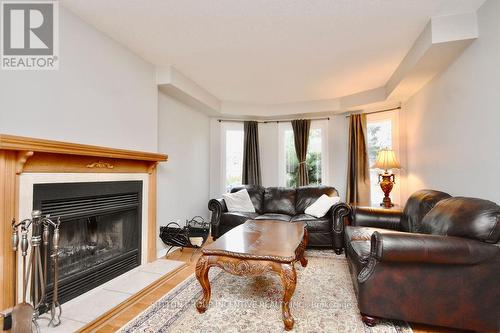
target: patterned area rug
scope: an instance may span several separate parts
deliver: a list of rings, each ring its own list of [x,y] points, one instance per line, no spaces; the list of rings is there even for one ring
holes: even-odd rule
[[[181,332],[185,333],[204,332],[222,333],[259,332],[285,332],[281,316],[281,307],[282,287],[278,275],[272,274],[261,277],[239,277],[231,275],[213,267],[209,274],[212,290],[211,302],[205,314],[199,314],[195,308],[195,303],[201,294],[201,288],[195,276],[191,276],[122,328],[120,333],[139,332]],[[331,251],[310,251],[305,252],[309,262],[305,269],[296,263],[297,277],[297,285],[292,301],[291,312],[295,319],[294,329],[290,332],[319,332],[408,333],[413,332],[405,322],[386,321],[378,323],[375,327],[371,328],[362,323],[350,277],[346,260],[343,256],[337,256]]]

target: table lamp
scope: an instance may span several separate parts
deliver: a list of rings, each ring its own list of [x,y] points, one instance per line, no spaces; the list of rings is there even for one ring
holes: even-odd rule
[[[389,196],[395,182],[395,176],[393,173],[389,173],[388,170],[393,169],[400,169],[401,167],[392,149],[381,149],[378,153],[375,164],[371,167],[384,170],[384,174],[380,173],[378,180],[381,188],[384,193],[384,197],[383,202],[379,205],[388,208],[394,206]]]

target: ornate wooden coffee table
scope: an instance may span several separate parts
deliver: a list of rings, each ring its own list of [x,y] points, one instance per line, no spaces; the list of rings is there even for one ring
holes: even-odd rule
[[[269,272],[273,272],[279,275],[284,288],[284,294],[282,304],[282,316],[286,330],[291,330],[294,324],[294,320],[290,312],[290,302],[296,287],[296,273],[294,265],[298,260],[304,268],[307,264],[307,260],[304,256],[304,252],[307,245],[308,237],[305,223],[301,222],[294,223],[268,220],[250,220],[231,230],[215,241],[202,249],[202,255],[199,259],[196,266],[196,276],[203,289],[203,294],[196,304],[197,310],[201,313],[205,312],[210,302],[211,290],[208,274],[210,267],[217,266],[229,273],[240,276],[258,276]]]

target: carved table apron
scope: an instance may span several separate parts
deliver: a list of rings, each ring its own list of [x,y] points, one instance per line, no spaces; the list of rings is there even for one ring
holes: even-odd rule
[[[268,243],[276,241],[276,237],[262,237],[257,229],[261,228],[262,233],[267,231],[259,221],[250,221],[232,230],[203,250],[196,266],[196,276],[203,290],[203,295],[196,303],[196,307],[199,313],[205,312],[210,302],[211,290],[208,274],[210,267],[216,266],[231,274],[239,276],[257,276],[272,272],[279,275],[284,289],[282,305],[282,317],[286,330],[291,330],[294,324],[294,320],[290,312],[290,302],[296,287],[297,276],[294,265],[298,260],[303,267],[307,267],[307,260],[304,255],[308,240],[307,230],[304,223],[295,223],[271,221],[262,221],[266,223],[283,223],[302,227],[301,232],[293,234],[291,242],[296,241],[297,245],[291,256],[272,255],[265,252]],[[237,252],[230,251],[231,247],[227,238],[239,239],[233,234],[243,232],[248,236],[248,229],[251,233],[251,239],[255,240],[249,250],[243,249]],[[281,238],[286,239],[286,236],[290,237],[289,233]],[[286,226],[279,224],[280,229]],[[279,233],[281,230],[273,231]],[[298,241],[293,239],[298,237]],[[239,228],[243,230],[234,230]]]

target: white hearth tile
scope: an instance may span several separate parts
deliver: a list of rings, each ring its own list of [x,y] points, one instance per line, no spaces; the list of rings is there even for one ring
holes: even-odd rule
[[[146,287],[163,276],[160,274],[139,271],[118,279],[112,283],[107,285],[104,290],[110,291],[114,291],[129,294],[127,295],[132,295],[138,292]]]
[[[86,323],[73,320],[65,318],[62,318],[61,323],[59,326],[55,327],[48,327],[48,320],[43,320],[45,319],[39,320],[40,333],[62,333],[75,332],[85,325]]]
[[[55,328],[47,326],[48,321],[44,320],[40,321],[41,333],[73,332],[77,330],[127,299],[127,298],[143,289],[169,272],[183,265],[185,262],[165,259],[159,259],[154,262],[139,266],[128,272],[92,290],[77,297],[63,305],[62,324]]]
[[[92,291],[72,300],[67,303],[63,304],[63,318],[70,319],[87,323],[95,319],[99,316],[106,312],[130,297],[130,294],[98,288],[98,289]]]
[[[59,326],[55,327],[48,327],[48,320],[44,320],[44,319],[38,321],[41,333],[59,333],[74,332],[82,327],[87,324],[86,323],[78,321],[65,318],[61,318],[61,323]]]
[[[184,262],[172,260],[164,259],[157,259],[157,260],[151,263],[149,263],[140,267],[140,271],[145,272],[154,273],[164,275],[173,270],[183,265],[185,263]]]

